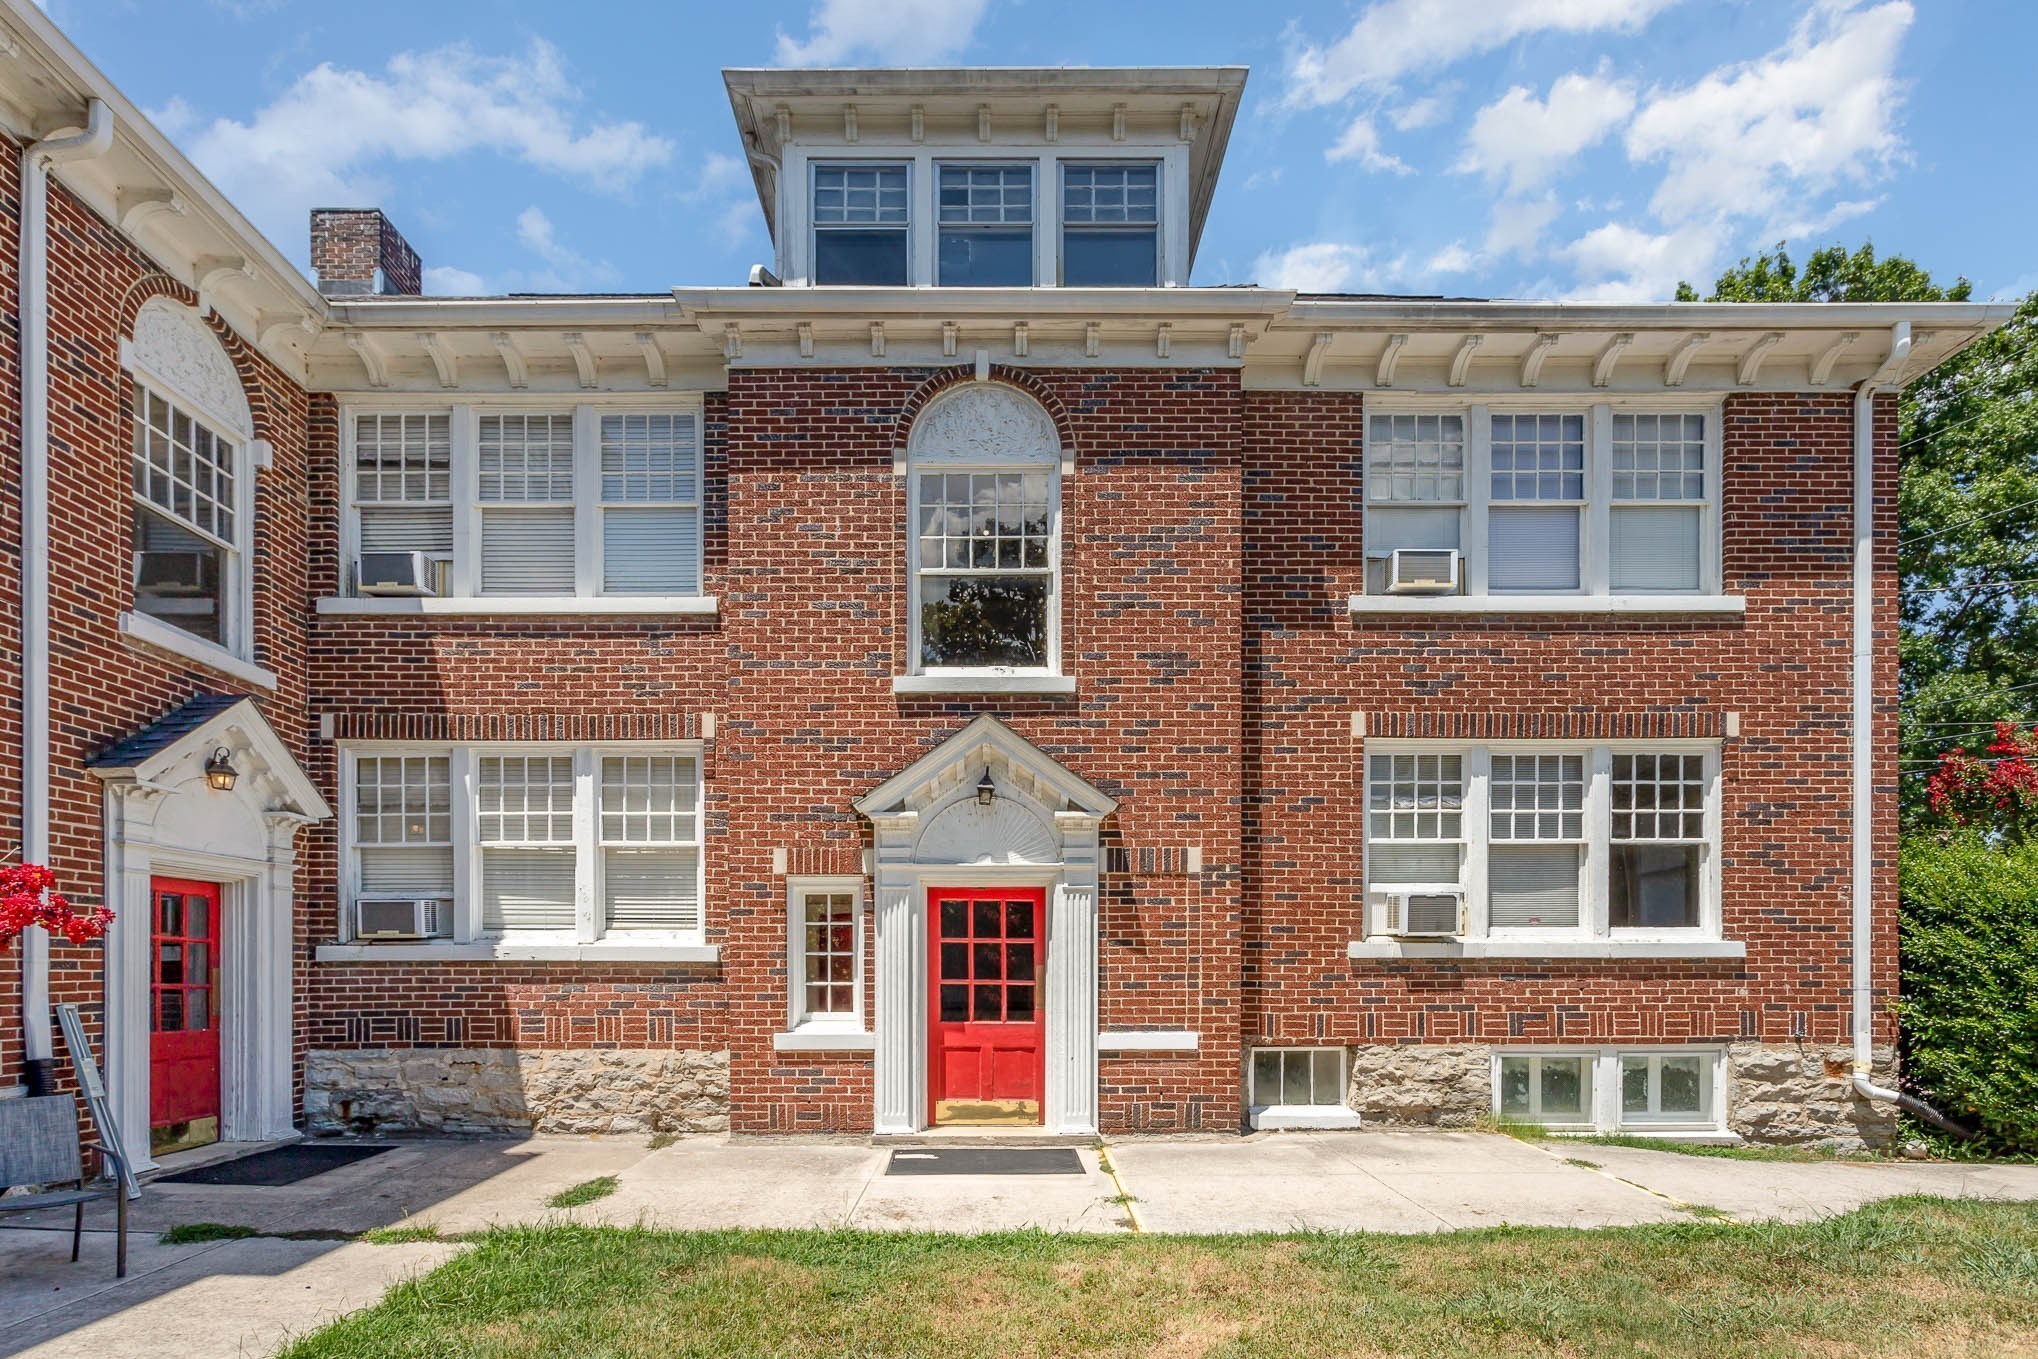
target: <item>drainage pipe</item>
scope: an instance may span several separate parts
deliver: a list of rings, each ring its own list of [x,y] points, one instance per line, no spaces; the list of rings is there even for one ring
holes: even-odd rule
[[[49,447],[48,176],[54,167],[103,155],[112,145],[113,117],[102,99],[90,99],[84,131],[39,140],[23,150],[20,173],[19,304],[22,484],[21,520],[22,643],[21,716],[22,732],[22,859],[47,864],[51,851],[49,813],[51,784],[49,648]],[[54,1061],[49,984],[49,937],[40,927],[24,930],[20,950],[25,1078],[31,1094],[47,1092],[53,1085]]]

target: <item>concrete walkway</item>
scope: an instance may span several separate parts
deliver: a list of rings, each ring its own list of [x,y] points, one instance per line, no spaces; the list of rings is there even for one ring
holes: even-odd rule
[[[1049,1176],[887,1176],[889,1151],[853,1141],[686,1139],[654,1151],[641,1139],[418,1140],[293,1185],[269,1188],[150,1184],[134,1207],[131,1277],[113,1281],[110,1207],[90,1211],[84,1261],[69,1264],[67,1221],[23,1215],[0,1227],[0,1355],[205,1358],[272,1354],[286,1339],[375,1300],[397,1279],[441,1263],[460,1248],[452,1243],[375,1244],[345,1239],[372,1228],[403,1224],[459,1235],[498,1225],[555,1221],[687,1229],[761,1226],[979,1232],[1026,1228],[1103,1233],[1328,1230],[1422,1232],[1507,1224],[1587,1227],[1692,1220],[1694,1213],[1742,1220],[1818,1218],[1905,1193],[2038,1201],[2038,1167],[1874,1162],[1765,1163],[1556,1142],[1533,1144],[1476,1132],[1372,1131],[1136,1141],[1080,1151],[1082,1174]],[[181,1246],[158,1245],[162,1230],[199,1222],[241,1225],[273,1236]],[[609,1175],[615,1192],[577,1209],[552,1210],[546,1200],[564,1188]]]

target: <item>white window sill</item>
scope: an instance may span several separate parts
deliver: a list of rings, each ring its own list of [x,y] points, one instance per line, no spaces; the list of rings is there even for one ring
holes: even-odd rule
[[[983,675],[950,674],[896,675],[892,681],[893,692],[899,694],[1018,694],[1073,695],[1078,688],[1074,676],[1035,674],[1005,674]]]
[[[848,1029],[803,1028],[777,1034],[773,1036],[773,1050],[783,1052],[828,1052],[832,1051],[855,1052],[874,1051],[876,1041],[874,1033]]]
[[[1184,1030],[1140,1030],[1136,1031],[1105,1031],[1098,1034],[1097,1045],[1099,1052],[1197,1052],[1200,1039],[1198,1031]]]
[[[129,642],[170,654],[232,677],[246,684],[273,691],[278,683],[276,675],[269,670],[237,655],[226,648],[202,639],[144,613],[130,610],[119,613],[118,629]]]
[[[1271,1106],[1251,1112],[1250,1119],[1253,1129],[1264,1131],[1287,1130],[1347,1130],[1361,1128],[1361,1115],[1344,1106]]]
[[[1572,959],[1637,960],[1660,959],[1733,960],[1746,958],[1746,943],[1740,940],[1692,939],[1576,939],[1495,938],[1456,940],[1409,940],[1377,937],[1349,942],[1347,953],[1352,960],[1437,959]]]
[[[325,944],[315,947],[316,962],[432,963],[474,961],[486,962],[719,963],[719,946],[694,943],[619,940],[611,938],[591,943],[563,943],[487,940],[468,943],[432,942]]]
[[[1404,594],[1400,595],[1352,595],[1349,600],[1350,612],[1356,615],[1453,615],[1457,616],[1540,615],[1735,615],[1746,613],[1745,595],[1492,595],[1485,596]]]
[[[1691,1145],[1728,1146],[1745,1145],[1745,1139],[1738,1134],[1718,1127],[1702,1128],[1681,1127],[1677,1128],[1654,1128],[1648,1124],[1621,1124],[1614,1132],[1620,1136],[1645,1137],[1652,1140]]]
[[[534,596],[444,597],[321,597],[316,604],[318,614],[328,616],[423,616],[446,617],[483,616],[716,616],[720,604],[717,596]]]

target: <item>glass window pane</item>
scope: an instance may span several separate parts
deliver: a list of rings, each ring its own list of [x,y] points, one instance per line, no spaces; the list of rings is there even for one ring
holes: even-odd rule
[[[1501,1062],[1501,1111],[1504,1116],[1527,1119],[1532,1113],[1530,1090],[1531,1060],[1523,1057],[1502,1057]]]
[[[1283,1054],[1282,1103],[1286,1105],[1306,1106],[1311,1103],[1310,1064],[1310,1054],[1305,1051],[1290,1051]]]
[[[1280,1085],[1280,1052],[1274,1049],[1256,1049],[1252,1055],[1252,1100],[1257,1105],[1265,1106],[1279,1103]]]
[[[938,280],[941,286],[1026,287],[1033,284],[1034,247],[1031,227],[995,229],[973,228],[943,228],[938,242]]]
[[[815,282],[824,285],[904,286],[908,283],[907,234],[903,229],[819,229],[815,233]]]
[[[1696,928],[1700,923],[1700,845],[1647,845],[1615,842],[1610,849],[1609,920],[1614,928]]]
[[[1541,1113],[1544,1119],[1582,1119],[1585,1114],[1588,1085],[1585,1072],[1585,1059],[1544,1057],[1540,1061],[1539,1086]]]
[[[1067,287],[1152,287],[1158,284],[1158,235],[1155,229],[1080,229],[1072,227],[1063,231],[1061,281]]]
[[[1623,1057],[1622,1062],[1622,1107],[1624,1113],[1645,1114],[1649,1111],[1648,1074],[1649,1060],[1645,1057]]]
[[[1035,1000],[1036,988],[1031,985],[1015,985],[1007,988],[1007,1004],[1006,1021],[1013,1023],[1031,1023],[1035,1017]]]
[[[932,667],[997,667],[1038,668],[1048,664],[1047,625],[1051,582],[1047,576],[924,576],[919,580],[922,664]]]
[[[1696,1056],[1667,1056],[1660,1059],[1660,1099],[1658,1112],[1666,1116],[1674,1115],[1701,1116],[1705,1111],[1706,1059]]]
[[[946,1023],[966,1022],[969,1018],[969,996],[970,988],[966,985],[942,985],[939,989],[940,1021]]]
[[[1343,1055],[1339,1050],[1325,1049],[1313,1053],[1313,1071],[1312,1078],[1313,1096],[1312,1103],[1323,1105],[1334,1105],[1342,1103],[1342,1079]]]

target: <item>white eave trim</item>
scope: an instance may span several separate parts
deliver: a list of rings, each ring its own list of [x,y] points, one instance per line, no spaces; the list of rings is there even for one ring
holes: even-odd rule
[[[277,676],[268,669],[236,655],[228,649],[202,639],[139,611],[127,610],[118,615],[118,631],[131,643],[168,654],[182,660],[198,664],[252,686],[272,692],[279,686]]]
[[[324,944],[316,946],[313,957],[320,962],[415,963],[470,962],[719,963],[719,945],[645,944],[621,943],[606,940],[585,944],[520,944],[512,942],[485,941],[463,944],[452,943]]]
[[[892,680],[893,693],[919,695],[976,694],[1009,694],[1074,695],[1078,689],[1074,676],[1052,675],[987,675],[983,676],[935,674],[895,676]]]
[[[1746,941],[1736,940],[1563,939],[1502,938],[1422,941],[1384,938],[1350,941],[1346,955],[1353,960],[1439,959],[1444,960],[1514,959],[1523,960],[1738,960],[1746,957]]]
[[[1465,616],[1535,615],[1741,615],[1747,610],[1745,595],[1509,595],[1499,596],[1431,595],[1354,595],[1349,598],[1349,611],[1355,615],[1442,615]]]
[[[1199,1050],[1200,1035],[1196,1030],[1122,1030],[1099,1032],[1097,1045],[1100,1052],[1195,1052]]]
[[[317,614],[328,616],[430,616],[439,617],[486,616],[660,616],[665,615],[716,616],[720,600],[714,596],[644,596],[583,597],[563,596],[513,596],[474,598],[416,597],[322,597],[316,603]]]

